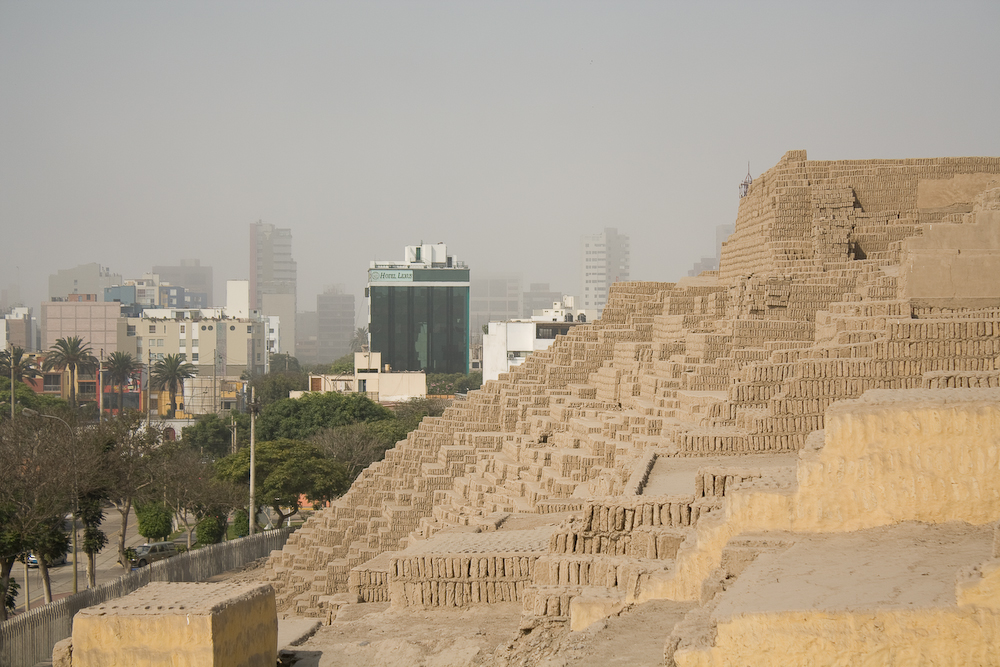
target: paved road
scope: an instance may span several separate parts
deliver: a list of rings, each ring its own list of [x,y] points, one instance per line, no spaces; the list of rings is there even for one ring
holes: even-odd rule
[[[98,585],[121,576],[125,572],[117,563],[117,544],[121,518],[117,509],[111,508],[106,511],[102,529],[108,537],[109,543],[96,557],[96,579]],[[72,557],[70,553],[66,564],[49,568],[50,578],[54,600],[73,593],[73,574]],[[29,568],[28,573],[32,609],[44,604],[41,576],[37,568]],[[126,546],[133,546],[145,543],[146,540],[137,534],[137,521],[133,510],[129,517],[126,533]],[[19,613],[24,610],[25,593],[23,584],[25,572],[23,564],[17,563],[11,573],[22,586],[17,599]],[[78,555],[78,590],[84,590],[87,586],[86,570],[87,562],[86,554],[80,551]]]

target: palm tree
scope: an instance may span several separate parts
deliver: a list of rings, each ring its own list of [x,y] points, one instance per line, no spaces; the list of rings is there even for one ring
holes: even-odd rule
[[[54,369],[61,370],[70,369],[70,404],[73,409],[77,408],[76,395],[77,374],[93,372],[97,370],[99,363],[96,357],[92,353],[91,348],[79,337],[58,338],[46,355],[43,364],[43,369],[47,371]]]
[[[118,388],[118,412],[121,413],[123,409],[123,390],[125,385],[129,384],[136,374],[141,370],[142,366],[141,362],[135,358],[129,353],[116,351],[110,355],[107,364],[107,372],[112,384]]]
[[[157,361],[154,365],[151,372],[151,383],[153,388],[159,390],[167,389],[169,393],[171,406],[168,415],[168,419],[172,419],[176,411],[176,397],[178,390],[183,388],[183,380],[195,376],[196,372],[193,365],[184,361],[184,357],[178,354],[168,354],[162,359]]]
[[[23,348],[13,345],[10,351],[4,351],[0,352],[0,376],[7,378],[13,377],[15,382],[22,382],[26,378],[36,378],[39,374],[38,369],[33,359],[26,356]],[[11,360],[13,357],[13,371],[11,368]]]
[[[369,331],[367,326],[357,328],[354,333],[351,342],[351,352],[363,352],[368,349],[369,341],[368,343]]]

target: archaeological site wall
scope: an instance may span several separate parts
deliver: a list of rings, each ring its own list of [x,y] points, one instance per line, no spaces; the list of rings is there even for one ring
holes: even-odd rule
[[[752,488],[806,526],[862,527],[857,516],[878,516],[866,510],[864,491],[840,488],[833,494],[859,493],[858,508],[833,510],[829,499],[809,493],[810,468],[797,459],[812,446],[838,401],[857,399],[869,391],[1000,387],[1000,158],[943,158],[920,160],[808,161],[804,151],[792,151],[755,181],[740,203],[734,233],[724,245],[720,270],[672,283],[616,283],[601,320],[571,330],[521,365],[422,425],[361,475],[345,496],[309,520],[267,564],[267,578],[276,586],[279,611],[324,617],[343,600],[388,601],[395,605],[458,606],[513,599],[523,603],[525,619],[565,619],[578,628],[631,602],[656,596],[697,600],[733,533],[713,533],[731,513],[741,489]],[[660,469],[692,471],[694,491],[653,488]],[[924,484],[937,485],[910,469],[886,473],[886,483]],[[980,515],[962,514],[963,521],[997,521],[992,504]]]

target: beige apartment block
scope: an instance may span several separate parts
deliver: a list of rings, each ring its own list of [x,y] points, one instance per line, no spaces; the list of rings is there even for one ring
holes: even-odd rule
[[[264,373],[266,366],[266,354],[264,324],[259,319],[226,317],[224,309],[147,309],[141,318],[127,318],[127,338],[130,352],[143,362],[152,364],[168,355],[183,355],[184,359],[195,367],[196,376],[185,382],[183,396],[184,413],[199,414],[220,411],[232,393],[232,383],[238,382],[245,372]]]
[[[697,602],[696,610],[663,639],[667,665],[768,664],[754,644],[796,657],[789,664],[831,664],[835,655],[887,664],[935,663],[946,646],[931,630],[946,627],[971,657],[953,664],[996,664],[997,553],[1000,374],[1000,158],[809,161],[804,151],[792,151],[754,181],[741,201],[733,233],[723,245],[719,270],[671,283],[615,282],[600,320],[580,326],[415,430],[360,475],[346,495],[310,519],[267,564],[265,578],[276,587],[278,612],[328,618],[344,598],[389,602],[398,607],[483,605],[513,599],[523,604],[522,627],[558,620],[577,630],[642,600],[667,599]],[[872,567],[847,575],[839,564],[853,553],[864,553]],[[902,593],[865,583],[899,575]],[[765,588],[768,571],[798,588]]]
[[[126,333],[124,322],[121,318],[121,303],[97,301],[97,295],[76,295],[65,301],[50,301],[41,303],[41,341],[42,351],[48,351],[59,338],[79,337],[89,345],[97,357],[103,349],[105,357],[120,349],[120,344],[124,344]]]

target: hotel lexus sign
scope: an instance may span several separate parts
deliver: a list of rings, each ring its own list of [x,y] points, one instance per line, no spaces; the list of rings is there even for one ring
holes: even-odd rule
[[[395,270],[369,269],[369,283],[386,282],[413,282],[413,270]]]

